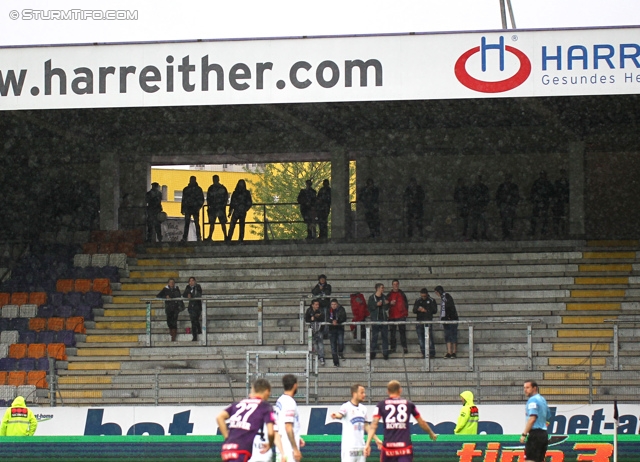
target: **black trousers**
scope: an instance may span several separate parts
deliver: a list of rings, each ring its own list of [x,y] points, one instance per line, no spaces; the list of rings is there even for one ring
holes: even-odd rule
[[[191,323],[192,334],[198,334],[202,333],[202,325],[201,321],[202,317],[202,308],[201,303],[197,303],[191,302],[189,305],[188,310]]]
[[[400,341],[403,348],[407,348],[406,325],[400,325],[391,324],[389,327],[389,338],[390,336],[389,342],[391,350],[395,350],[397,345],[396,338],[396,328],[398,328],[400,335]],[[389,320],[392,321],[406,321],[406,318],[400,318],[396,319]]]
[[[167,306],[166,305],[165,310],[167,321],[167,325],[169,329],[177,329],[177,324],[179,312],[179,308],[177,307]]]

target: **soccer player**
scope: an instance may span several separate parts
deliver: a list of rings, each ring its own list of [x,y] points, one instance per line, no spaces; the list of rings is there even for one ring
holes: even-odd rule
[[[524,393],[528,400],[526,406],[526,421],[525,428],[520,439],[520,443],[525,443],[525,461],[532,462],[545,462],[548,443],[547,422],[550,417],[549,410],[545,398],[540,395],[538,390],[538,386],[535,381],[529,380],[524,383]]]
[[[262,430],[258,432],[254,439],[252,455],[248,462],[273,462],[273,448],[269,447],[267,438],[268,432],[267,424],[264,424]],[[283,452],[281,440],[278,434],[274,427],[274,444],[278,451]],[[262,452],[265,450],[266,448],[266,452]]]
[[[254,438],[266,424],[268,444],[263,450],[264,454],[274,445],[274,430],[273,426],[275,418],[272,407],[267,401],[271,392],[271,387],[268,381],[264,379],[258,379],[254,383],[249,397],[239,402],[231,404],[217,416],[217,422],[224,439],[221,455],[223,462],[247,462],[252,454]]]
[[[276,415],[276,428],[282,441],[282,450],[278,449],[276,452],[276,462],[296,462],[300,461],[302,456],[299,448],[304,447],[305,443],[300,436],[300,422],[297,404],[294,398],[298,388],[297,378],[294,375],[288,374],[283,376],[282,380],[284,392],[278,399],[274,408]]]
[[[401,397],[402,389],[398,381],[393,380],[388,383],[387,390],[389,398],[379,402],[375,407],[372,423],[369,427],[367,441],[365,447],[365,456],[369,456],[371,451],[370,445],[380,420],[384,421],[384,442],[377,445],[381,451],[381,462],[413,462],[413,451],[410,430],[410,416],[414,417],[421,428],[430,435],[431,440],[435,441],[437,436],[423,419],[415,406],[412,402]]]
[[[341,462],[365,462],[366,458],[364,454],[364,438],[365,432],[368,432],[369,423],[367,419],[367,409],[362,403],[366,397],[365,387],[359,384],[355,384],[351,386],[351,400],[343,404],[338,412],[332,413],[331,418],[342,421]],[[380,444],[381,440],[374,434],[375,441]]]

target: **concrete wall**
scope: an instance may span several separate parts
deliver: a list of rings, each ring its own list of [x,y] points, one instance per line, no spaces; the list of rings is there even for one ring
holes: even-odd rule
[[[518,185],[522,199],[518,207],[515,235],[524,236],[529,229],[530,205],[527,200],[532,184],[538,177],[541,170],[546,170],[550,181],[555,183],[561,168],[569,169],[569,161],[567,153],[545,154],[513,154],[506,159],[502,156],[478,155],[440,155],[432,153],[380,158],[357,158],[357,188],[363,186],[367,178],[371,177],[381,190],[381,216],[383,236],[398,238],[404,236],[403,210],[400,206],[403,193],[411,176],[415,176],[425,189],[426,193],[425,205],[425,224],[428,228],[428,236],[435,238],[448,238],[459,233],[460,225],[453,200],[453,193],[458,178],[463,178],[468,187],[474,183],[478,174],[482,175],[483,181],[488,187],[493,201],[498,187],[504,180],[504,175],[510,172],[513,176],[513,182]],[[501,236],[499,216],[494,201],[486,210],[490,238],[497,238]],[[358,224],[358,236],[368,235],[362,208],[357,212]]]

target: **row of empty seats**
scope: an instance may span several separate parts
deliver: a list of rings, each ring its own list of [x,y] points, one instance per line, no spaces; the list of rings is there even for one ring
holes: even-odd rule
[[[76,254],[73,259],[74,267],[84,268],[89,267],[95,267],[99,268],[112,266],[123,269],[127,269],[127,254],[123,253],[118,253],[92,254],[86,253],[84,254]]]
[[[94,242],[84,243],[82,247],[83,253],[91,255],[96,254],[124,254],[131,257],[135,257],[135,244],[128,242],[118,242],[120,243],[104,242],[100,243]]]
[[[18,396],[24,397],[26,402],[31,403],[35,402],[36,392],[35,394],[36,386],[34,385],[4,385],[1,381],[2,377],[0,375],[0,407],[10,407],[14,399]],[[46,384],[46,376],[44,380]]]
[[[0,317],[9,319],[14,318],[34,318],[37,314],[38,309],[38,305],[34,304],[13,305],[4,305],[0,310]]]
[[[27,344],[19,343],[9,344],[11,345],[0,344],[3,353],[8,352],[8,354],[0,359],[8,359],[21,360],[25,358],[30,358],[35,360],[47,357],[52,357],[61,360],[66,360],[66,347],[71,345],[65,345],[65,343],[48,343],[50,344],[38,343]],[[64,334],[67,338],[73,339],[73,331],[63,331],[57,336],[61,338]],[[68,343],[76,343],[73,340]],[[13,370],[10,368],[1,370]],[[17,369],[23,369],[19,367]]]
[[[65,330],[71,330],[80,333],[85,333],[84,321],[89,318],[81,315],[86,311],[90,310],[87,306],[82,306],[75,309],[67,306],[53,308],[55,316],[50,316],[49,307],[44,305],[39,308],[39,317],[31,318],[0,318],[0,332],[4,333],[14,331],[20,333],[28,331],[40,332],[46,330],[56,331]],[[44,307],[47,309],[45,313]]]
[[[0,307],[7,305],[19,305],[30,304],[38,306],[47,303],[47,292],[19,292],[9,293],[3,292],[5,293],[0,293]]]
[[[62,343],[70,347],[75,346],[76,341],[75,338],[76,331],[69,329],[55,331],[49,330],[38,332],[30,331],[26,331],[19,333],[16,331],[3,331],[2,340],[0,344],[0,357],[4,357],[8,356],[10,347],[16,344],[41,344]],[[23,356],[13,356],[18,358]]]
[[[35,388],[48,388],[47,375],[47,370],[32,370],[27,371],[23,370],[15,371],[0,371],[0,386],[11,385],[9,386],[19,387],[27,385],[33,387],[35,392]]]
[[[112,294],[110,279],[106,278],[100,278],[96,279],[61,279],[56,282],[56,291],[59,293],[66,294],[72,292],[83,294],[91,292],[97,292],[101,294],[110,295]]]

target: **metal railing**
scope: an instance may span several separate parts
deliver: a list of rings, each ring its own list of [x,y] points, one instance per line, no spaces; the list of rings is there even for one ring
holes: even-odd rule
[[[640,316],[621,316],[616,319],[605,319],[604,322],[613,324],[613,334],[612,343],[613,357],[612,366],[613,370],[619,371],[620,369],[619,353],[620,349],[620,341],[619,326],[620,324],[627,325],[640,325]]]
[[[474,325],[506,323],[516,325],[526,325],[526,333],[528,369],[530,371],[534,370],[532,336],[532,325],[543,322],[539,319],[522,319],[520,320],[495,320],[473,321],[395,321],[373,322],[369,321],[361,322],[347,322],[342,324],[342,326],[351,325],[360,326],[364,326],[366,330],[365,359],[365,372],[367,373],[368,387],[371,388],[372,367],[371,334],[372,326],[411,325],[459,324],[467,324],[469,335],[468,339],[469,351],[469,356],[468,371],[475,371],[474,348]],[[308,339],[308,349],[310,353],[313,352],[313,330],[309,326],[307,335]],[[425,354],[424,361],[424,372],[431,372],[431,360],[429,354]],[[425,328],[425,353],[429,345],[430,329]],[[330,326],[333,324],[325,322],[317,324],[321,326]]]
[[[208,346],[207,329],[207,321],[209,313],[207,302],[242,301],[253,301],[256,305],[257,319],[256,345],[263,345],[264,341],[264,325],[263,321],[264,311],[264,302],[275,300],[290,300],[295,297],[272,295],[258,298],[254,295],[237,295],[233,296],[209,296],[198,298],[173,298],[169,299],[151,298],[140,298],[141,302],[145,302],[146,307],[145,318],[146,322],[145,337],[145,347],[152,347],[152,304],[162,304],[163,308],[166,302],[172,302],[181,301],[187,305],[189,301],[202,301],[202,316],[201,321],[202,333],[198,340],[198,344],[202,346]],[[301,296],[299,303],[299,345],[304,344],[304,324],[305,302],[308,298],[307,296]]]
[[[297,376],[302,375],[305,379],[305,389],[306,391],[304,396],[305,404],[309,404],[310,393],[310,371],[312,367],[313,357],[309,351],[288,351],[284,350],[280,351],[253,351],[249,350],[246,353],[246,393],[247,397],[250,391],[252,382],[256,379],[272,376],[281,377],[286,374],[293,373]],[[276,372],[260,372],[260,356],[284,356],[300,356],[305,360],[306,364],[302,374],[298,371]],[[251,360],[252,354],[254,359],[255,372],[251,373]],[[317,375],[316,373],[315,388],[317,397]]]

